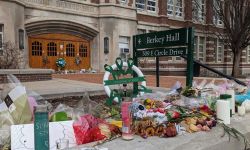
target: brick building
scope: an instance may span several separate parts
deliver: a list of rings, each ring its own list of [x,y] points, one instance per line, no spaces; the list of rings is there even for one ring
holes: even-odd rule
[[[227,46],[214,35],[214,31],[222,30],[223,26],[222,22],[218,16],[214,15],[212,5],[214,0],[197,0],[194,2],[191,0],[0,0],[0,43],[11,42],[16,44],[20,49],[25,59],[24,63],[18,65],[22,68],[48,68],[57,69],[55,62],[58,58],[63,58],[67,61],[66,69],[71,69],[75,70],[92,68],[99,71],[103,71],[103,65],[113,63],[116,57],[120,56],[124,58],[131,57],[132,51],[132,35],[153,32],[191,26],[195,26],[195,49],[194,54],[196,59],[224,72],[230,72],[232,64],[232,55],[229,51]],[[179,57],[166,57],[160,59],[161,70],[166,72],[181,71],[185,71],[185,61]],[[250,47],[243,53],[241,67],[244,67],[243,75],[250,72]],[[141,66],[147,71],[153,70],[155,62],[153,58],[145,58],[140,61]],[[0,55],[3,50],[3,45],[0,44]],[[216,29],[213,24],[216,24]]]

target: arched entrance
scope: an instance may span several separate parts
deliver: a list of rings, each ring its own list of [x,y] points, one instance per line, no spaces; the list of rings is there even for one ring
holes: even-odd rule
[[[56,70],[58,70],[56,63],[57,58],[64,58],[66,61],[66,65],[65,69],[69,70],[73,70],[88,69],[91,67],[90,64],[90,43],[89,41],[82,38],[66,34],[62,34],[56,33],[54,34],[45,34],[33,36],[29,36],[29,63],[31,68],[48,68]]]
[[[57,58],[64,58],[66,61],[66,65],[65,69],[69,70],[73,70],[88,69],[91,67],[90,60],[91,55],[90,50],[91,52],[90,45],[91,41],[96,37],[98,33],[98,29],[92,25],[79,23],[74,21],[54,19],[50,19],[42,20],[45,18],[37,18],[36,20],[30,19],[26,21],[25,26],[26,32],[28,36],[29,54],[29,63],[31,68],[49,68],[57,70],[56,62]]]

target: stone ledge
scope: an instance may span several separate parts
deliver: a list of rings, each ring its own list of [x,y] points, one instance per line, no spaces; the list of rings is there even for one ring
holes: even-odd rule
[[[0,69],[0,75],[13,74],[53,74],[55,71],[52,69]]]

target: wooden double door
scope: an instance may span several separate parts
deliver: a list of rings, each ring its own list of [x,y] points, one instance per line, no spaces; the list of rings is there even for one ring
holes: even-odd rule
[[[90,42],[81,38],[69,35],[63,34],[43,34],[45,35],[31,36],[29,38],[29,63],[31,68],[47,68],[51,69],[58,70],[58,67],[56,65],[56,60],[59,58],[64,58],[66,62],[65,70],[73,70],[88,69],[91,67],[90,64]]]

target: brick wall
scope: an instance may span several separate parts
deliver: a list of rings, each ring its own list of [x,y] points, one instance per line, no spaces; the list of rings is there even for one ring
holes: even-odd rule
[[[13,74],[22,82],[27,82],[36,81],[40,81],[51,80],[52,78],[52,74]],[[5,74],[0,74],[0,83],[4,83],[8,82],[7,79],[7,75]]]

